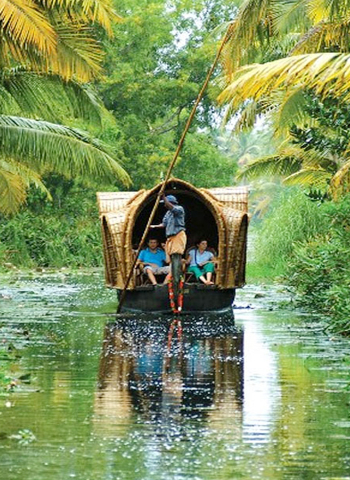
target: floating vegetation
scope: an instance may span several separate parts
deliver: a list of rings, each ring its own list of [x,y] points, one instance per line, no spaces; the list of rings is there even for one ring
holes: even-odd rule
[[[20,445],[27,445],[31,443],[36,440],[36,438],[32,431],[31,431],[27,429],[22,429],[24,430],[19,430],[17,434],[10,435],[8,439],[17,440]]]

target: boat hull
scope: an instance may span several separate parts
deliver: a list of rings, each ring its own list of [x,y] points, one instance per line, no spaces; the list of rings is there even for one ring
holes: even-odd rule
[[[214,287],[197,284],[185,285],[184,290],[183,313],[216,312],[231,311],[235,295],[235,289],[219,289]],[[171,313],[168,292],[168,287],[165,285],[159,285],[155,287],[151,285],[140,287],[133,290],[127,290],[121,311],[167,313]],[[119,298],[122,290],[117,290]]]

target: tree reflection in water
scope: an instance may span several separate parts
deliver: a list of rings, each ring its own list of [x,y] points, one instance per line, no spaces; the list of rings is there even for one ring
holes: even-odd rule
[[[184,436],[187,425],[193,421],[216,425],[215,428],[225,427],[229,418],[234,419],[234,423],[240,430],[242,421],[243,383],[243,332],[234,326],[232,318],[221,318],[185,317],[182,332],[180,324],[162,319],[134,318],[106,325],[99,370],[99,384],[95,400],[95,419],[96,429],[106,434],[121,433],[122,429],[135,422],[135,416],[139,415],[142,423],[156,426],[157,435],[163,435],[169,428],[181,426],[179,434]]]

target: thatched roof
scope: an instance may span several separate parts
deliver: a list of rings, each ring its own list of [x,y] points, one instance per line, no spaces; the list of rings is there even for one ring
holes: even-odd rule
[[[174,193],[180,197],[180,203],[185,206],[186,215],[194,209],[196,214],[186,226],[190,243],[194,232],[190,230],[192,223],[197,233],[202,227],[202,232],[211,235],[218,252],[218,268],[216,278],[217,285],[222,288],[229,288],[243,286],[245,279],[246,241],[248,220],[247,215],[248,191],[243,187],[236,187],[208,189],[202,188],[198,189],[192,185],[179,179],[171,179],[168,184],[167,193]],[[105,192],[97,194],[101,221],[104,253],[106,284],[112,287],[122,289],[134,260],[137,239],[142,236],[137,233],[142,232],[152,206],[160,187],[158,185],[150,190],[141,190],[137,192]],[[135,285],[135,277],[130,283],[129,288],[133,289]],[[201,215],[203,225],[199,224]]]

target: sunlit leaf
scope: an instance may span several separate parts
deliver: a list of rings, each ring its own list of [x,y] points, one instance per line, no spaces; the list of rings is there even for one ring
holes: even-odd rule
[[[57,46],[57,38],[54,29],[44,14],[32,0],[1,0],[0,5],[0,28],[8,35],[22,48],[26,48],[30,45],[34,45],[42,52],[46,54],[52,54]]]
[[[18,160],[25,159],[26,164],[37,171],[54,171],[72,178],[76,176],[105,179],[117,179],[126,184],[130,184],[130,179],[125,171],[120,165],[107,151],[103,144],[95,140],[90,139],[85,133],[74,129],[46,122],[17,117],[2,116],[0,118],[0,155]]]
[[[313,169],[311,168],[302,168],[297,172],[290,175],[284,179],[283,183],[287,185],[299,185],[310,186],[324,189],[327,185],[332,175],[324,169],[318,168]]]

